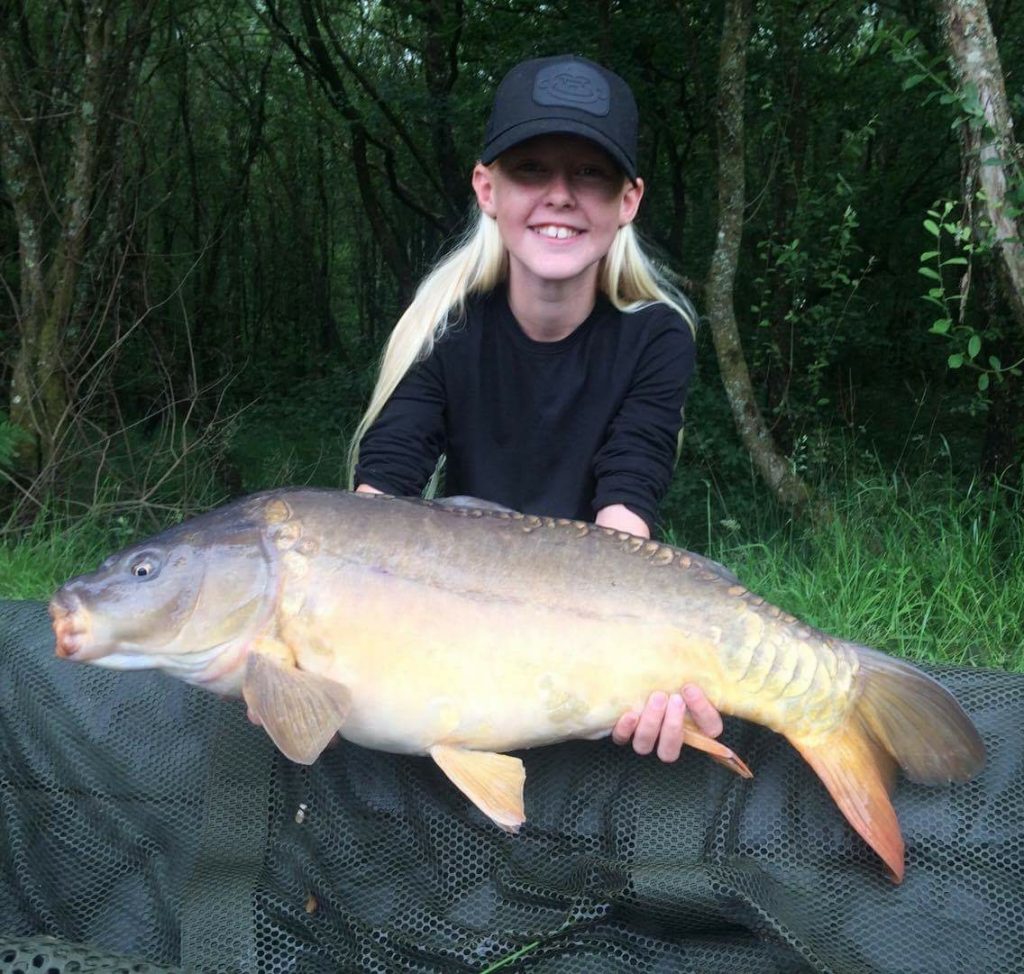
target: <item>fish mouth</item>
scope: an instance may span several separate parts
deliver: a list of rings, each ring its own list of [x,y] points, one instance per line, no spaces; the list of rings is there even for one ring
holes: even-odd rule
[[[89,660],[96,657],[96,645],[90,646],[91,626],[90,614],[78,597],[68,593],[58,593],[51,601],[48,608],[56,641],[56,656],[65,659]],[[95,652],[90,654],[90,648]]]

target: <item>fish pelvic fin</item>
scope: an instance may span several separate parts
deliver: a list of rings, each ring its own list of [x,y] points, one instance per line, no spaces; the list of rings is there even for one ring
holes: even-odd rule
[[[449,779],[487,816],[505,831],[515,834],[525,821],[524,801],[525,767],[520,759],[498,753],[472,750],[439,744],[429,748],[429,754]]]
[[[753,778],[753,773],[736,753],[718,741],[702,733],[697,726],[687,714],[684,718],[684,744],[705,752],[715,761],[741,777],[748,779]]]
[[[344,723],[350,708],[350,692],[343,685],[298,669],[256,651],[250,651],[247,658],[243,689],[243,696],[253,716],[257,718],[280,751],[293,761],[308,765],[314,762]]]
[[[904,845],[896,815],[889,799],[898,765],[912,782],[934,785],[968,781],[982,769],[986,755],[979,733],[952,695],[933,679],[908,662],[856,645],[859,662],[855,701],[844,723],[833,733],[810,741],[788,738],[818,774],[849,822],[886,864],[895,883],[901,882],[904,871]]]

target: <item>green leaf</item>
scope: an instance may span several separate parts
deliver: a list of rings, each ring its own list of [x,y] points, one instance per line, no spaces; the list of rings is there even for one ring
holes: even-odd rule
[[[928,251],[920,254],[920,261],[923,262],[934,259],[939,256],[939,251]]]
[[[976,334],[971,336],[968,345],[968,355],[972,360],[977,357],[981,349],[982,342],[980,336]]]
[[[982,372],[978,377],[978,389],[983,392],[987,390],[989,385],[989,377],[988,373]]]
[[[935,321],[929,330],[930,333],[937,334],[945,334],[949,332],[952,322],[950,318],[943,318]]]
[[[932,268],[925,266],[918,267],[918,273],[933,280],[942,281],[939,273]]]
[[[997,356],[989,355],[988,362],[991,368],[997,371],[1001,371],[1001,360]]]
[[[959,369],[963,364],[963,356],[957,352],[949,356],[947,362],[949,369]]]
[[[939,226],[932,219],[927,219],[922,223],[925,229],[934,236],[938,238],[940,234]]]
[[[927,78],[928,74],[916,74],[905,79],[902,85],[902,90],[906,91],[915,87]]]
[[[950,265],[965,266],[969,263],[965,257],[952,257],[941,262],[941,266],[945,267]]]
[[[969,114],[976,117],[983,117],[984,111],[981,103],[977,86],[972,82],[967,82],[963,87],[961,94],[961,103],[964,110]]]

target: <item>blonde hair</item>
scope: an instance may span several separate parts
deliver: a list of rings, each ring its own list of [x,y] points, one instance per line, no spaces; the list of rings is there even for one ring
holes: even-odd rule
[[[481,211],[475,224],[463,236],[458,244],[421,282],[410,305],[395,326],[384,349],[377,381],[366,411],[355,430],[348,453],[348,481],[352,489],[361,440],[410,368],[430,355],[436,342],[462,317],[468,296],[489,291],[508,277],[508,256],[494,219]],[[665,303],[679,313],[695,335],[697,315],[689,300],[672,284],[667,273],[645,254],[631,223],[620,228],[599,268],[598,287],[621,312],[634,312],[657,302]]]

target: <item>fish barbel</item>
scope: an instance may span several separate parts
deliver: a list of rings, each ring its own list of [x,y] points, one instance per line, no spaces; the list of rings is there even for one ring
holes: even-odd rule
[[[983,767],[984,749],[976,729],[947,690],[908,663],[812,629],[748,591],[724,567],[685,550],[580,521],[531,516],[464,501],[448,504],[327,490],[285,489],[254,495],[190,520],[108,558],[96,572],[68,581],[50,604],[58,656],[115,668],[156,668],[221,694],[241,695],[281,751],[295,762],[312,763],[336,733],[367,748],[431,756],[454,783],[496,824],[513,832],[524,822],[522,761],[503,752],[578,738],[603,738],[626,710],[640,710],[651,691],[696,683],[721,712],[754,721],[785,736],[819,775],[842,812],[900,882],[904,868],[903,838],[889,796],[897,764],[912,781],[934,784],[968,780]],[[685,740],[740,773],[751,774],[731,750],[687,725]]]

